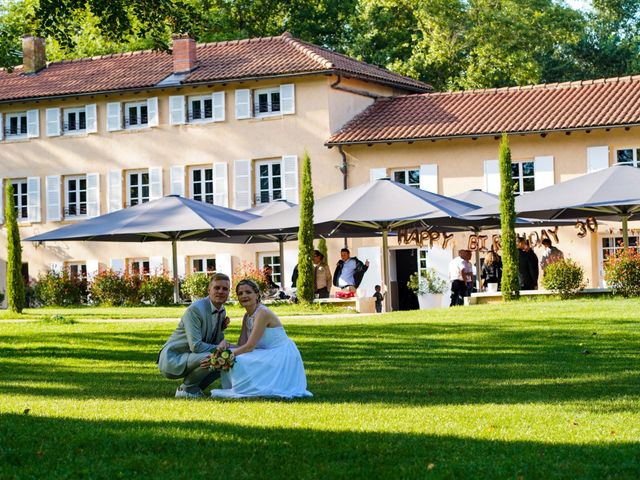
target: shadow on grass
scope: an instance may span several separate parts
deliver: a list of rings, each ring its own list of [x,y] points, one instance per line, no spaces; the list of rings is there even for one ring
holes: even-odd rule
[[[138,421],[97,421],[36,417],[29,415],[6,414],[0,417],[0,478],[155,478],[192,478],[218,476],[225,478],[347,478],[351,479],[392,478],[595,478],[637,479],[640,475],[640,465],[636,462],[640,444],[635,442],[588,445],[556,444],[525,441],[495,441],[421,434],[339,431],[282,428],[246,427],[215,421],[156,422]],[[211,402],[210,413],[212,419],[220,416],[220,404]]]

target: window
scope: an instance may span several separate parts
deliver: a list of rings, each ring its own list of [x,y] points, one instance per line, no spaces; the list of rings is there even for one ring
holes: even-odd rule
[[[602,237],[602,258],[604,262],[611,255],[616,253],[624,248],[623,239],[622,235],[621,237]],[[637,248],[640,244],[638,236],[633,236],[629,235],[629,247],[633,248]]]
[[[259,89],[254,92],[254,111],[256,116],[261,116],[272,114],[277,114],[281,112],[280,103],[280,88],[270,88],[268,89]]]
[[[67,271],[68,269],[69,275],[73,278],[78,278],[82,280],[87,280],[87,268],[86,263],[80,262],[68,262],[66,265]]]
[[[616,151],[616,160],[618,164],[624,164],[633,166],[640,167],[640,148],[629,148],[627,149],[620,149]]]
[[[148,259],[131,259],[129,262],[129,270],[132,275],[147,277],[151,276],[150,275],[150,263]]]
[[[27,121],[27,114],[28,113],[24,112],[8,114],[7,113],[6,118],[5,137],[10,138],[14,138],[19,137],[26,136],[28,132]]]
[[[125,103],[125,128],[139,128],[148,126],[148,107],[146,101],[139,102]]]
[[[79,108],[65,109],[63,114],[64,120],[64,134],[77,133],[81,133],[86,131],[86,109],[83,107]]]
[[[199,96],[197,97],[189,97],[189,104],[188,119],[195,122],[202,121],[213,118],[213,102],[211,96]]]
[[[149,194],[150,190],[149,185],[149,174],[147,170],[142,171],[137,171],[127,172],[127,206],[133,206],[139,204],[149,202]]]
[[[82,175],[83,176],[75,176],[65,177],[65,209],[64,211],[65,217],[74,217],[86,215],[87,211],[87,183],[86,176]]]
[[[281,285],[281,266],[280,257],[277,253],[273,252],[267,252],[259,254],[259,268],[261,269],[267,266],[271,266],[272,270],[272,277],[273,281],[279,285]]]
[[[210,274],[216,272],[216,263],[215,258],[209,257],[198,257],[196,258],[191,258],[191,273],[205,273]]]
[[[512,163],[512,176],[514,187],[514,193],[517,195],[535,190],[534,161],[528,161],[526,162],[516,162]]]
[[[401,183],[409,186],[420,187],[420,169],[408,169],[406,170],[398,170],[393,172],[393,180],[399,183]]]
[[[203,167],[199,168],[192,168],[190,178],[191,182],[190,187],[191,198],[194,200],[212,204],[214,203],[214,191],[213,168],[207,168]]]
[[[269,203],[270,201],[283,198],[282,185],[282,178],[281,161],[266,161],[256,162],[256,203]]]
[[[27,180],[12,180],[12,184],[14,192],[14,202],[17,214],[17,220],[28,220],[28,193]]]

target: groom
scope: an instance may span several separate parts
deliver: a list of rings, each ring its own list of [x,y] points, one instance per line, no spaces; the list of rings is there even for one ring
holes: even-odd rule
[[[165,377],[172,379],[183,378],[183,383],[177,388],[175,398],[199,398],[204,396],[203,390],[219,377],[220,373],[200,366],[200,362],[211,354],[219,345],[226,349],[227,343],[224,339],[224,329],[230,324],[224,306],[228,299],[230,290],[230,280],[228,276],[222,273],[217,273],[212,276],[208,290],[208,296],[192,303],[184,313],[178,326],[160,351],[158,359],[158,368]]]

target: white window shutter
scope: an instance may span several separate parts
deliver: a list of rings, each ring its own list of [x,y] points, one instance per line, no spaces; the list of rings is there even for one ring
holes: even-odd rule
[[[180,278],[184,278],[186,274],[186,260],[185,256],[178,256],[177,259],[177,263],[178,277]]]
[[[216,273],[223,273],[229,276],[233,282],[232,275],[233,274],[232,267],[232,259],[231,254],[227,253],[218,253],[215,255],[216,265]]]
[[[95,276],[97,274],[100,272],[100,264],[99,260],[95,259],[91,259],[86,261],[87,273],[88,280],[92,280]]]
[[[54,273],[62,273],[64,266],[64,264],[60,262],[52,262],[50,265],[50,271]]]
[[[212,94],[213,116],[213,120],[216,122],[225,121],[225,92],[215,92]]]
[[[163,196],[163,192],[162,167],[149,167],[149,200],[155,200],[160,198]]]
[[[32,138],[39,137],[39,110],[35,109],[27,111],[27,137]]]
[[[125,271],[125,263],[124,259],[115,258],[111,258],[110,261],[110,269],[115,272],[119,272],[121,273]]]
[[[5,179],[1,177],[0,178],[0,224],[4,224],[4,207],[5,187]]]
[[[169,120],[171,125],[180,125],[185,123],[186,119],[186,111],[185,96],[181,95],[176,96],[169,96],[169,102],[170,116]]]
[[[1,142],[4,138],[3,118],[3,115],[4,114],[0,113],[0,140]]]
[[[34,222],[41,222],[41,207],[40,184],[40,177],[27,177],[27,201],[28,221],[33,223]]]
[[[122,129],[122,125],[121,104],[118,102],[111,103],[107,103],[107,131],[117,131]]]
[[[244,210],[249,208],[252,206],[251,195],[251,160],[236,160],[234,163],[234,208],[238,210]]]
[[[370,171],[370,181],[372,182],[379,179],[387,177],[387,172],[386,168],[371,168]]]
[[[214,204],[218,206],[227,207],[229,206],[228,197],[228,170],[227,163],[223,162],[213,163],[214,191]]]
[[[87,183],[87,217],[90,218],[96,217],[100,215],[100,173],[89,173],[86,175]]]
[[[587,147],[587,173],[591,173],[600,170],[605,169],[609,167],[609,146],[598,146],[594,147]]]
[[[46,116],[46,136],[59,136],[61,133],[61,117],[60,108],[47,108],[45,116]]]
[[[61,212],[61,178],[58,174],[53,176],[46,176],[45,182],[46,190],[46,207],[47,221],[59,221],[62,219]]]
[[[158,97],[152,97],[147,99],[148,124],[149,127],[155,127],[159,126],[158,102]]]
[[[122,209],[123,200],[122,197],[122,170],[110,170],[108,178],[108,212],[110,213]]]
[[[534,172],[535,190],[539,190],[546,187],[554,185],[554,156],[538,156],[534,158]]]
[[[96,104],[90,104],[85,106],[86,120],[86,133],[97,133],[97,108]]]
[[[283,195],[286,200],[293,203],[298,204],[299,200],[298,173],[298,157],[294,154],[289,156],[283,156],[282,159],[283,185]]]
[[[486,192],[494,194],[500,194],[501,186],[500,174],[499,169],[499,160],[484,160],[484,188]]]
[[[438,166],[435,164],[424,164],[420,166],[419,177],[420,189],[430,192],[434,193],[438,193]]]
[[[164,258],[161,256],[153,256],[149,258],[149,262],[150,274],[153,276],[159,276],[163,275],[164,271]]]
[[[236,119],[242,119],[251,118],[251,91],[248,89],[236,89],[235,92],[235,113]]]
[[[280,109],[282,114],[295,114],[295,84],[286,84],[280,86]]]
[[[171,166],[170,171],[170,194],[185,197],[185,167],[181,165]]]

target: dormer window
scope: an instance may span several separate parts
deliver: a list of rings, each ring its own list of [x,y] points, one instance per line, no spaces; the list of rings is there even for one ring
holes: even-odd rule
[[[87,120],[86,109],[83,107],[79,108],[64,109],[64,134],[80,133],[84,133],[87,128]]]
[[[270,88],[268,89],[259,89],[254,92],[254,111],[256,116],[262,116],[274,114],[280,114],[281,110],[280,92],[280,88]]]
[[[148,126],[148,108],[146,100],[141,102],[135,102],[125,103],[125,128],[143,128]]]
[[[13,138],[26,137],[28,132],[28,127],[27,112],[12,113],[6,115],[6,125],[5,134],[6,138]]]

